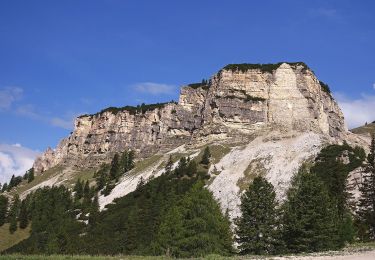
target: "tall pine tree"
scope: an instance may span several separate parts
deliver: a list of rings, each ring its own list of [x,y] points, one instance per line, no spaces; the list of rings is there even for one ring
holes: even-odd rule
[[[211,155],[209,147],[207,146],[204,151],[201,162],[201,164],[208,165],[210,162]]]
[[[167,254],[177,257],[198,257],[210,254],[218,254],[227,255],[232,252],[232,236],[228,219],[224,217],[218,204],[213,197],[212,193],[203,187],[203,183],[196,183],[192,188],[177,205],[169,209],[162,218],[157,237],[156,248],[156,254]]]
[[[115,180],[117,182],[120,176],[121,172],[121,168],[119,155],[116,153],[113,158],[111,163],[110,174],[111,180]]]
[[[1,226],[6,222],[8,207],[8,198],[6,196],[2,195],[0,195],[0,226]]]
[[[313,252],[333,249],[337,247],[337,229],[336,225],[337,217],[337,210],[332,202],[324,185],[317,176],[306,169],[302,168],[294,178],[292,182],[292,185],[287,194],[287,200],[284,205],[283,228],[283,239],[287,247],[287,250],[294,253],[305,252]]]
[[[27,207],[27,203],[25,199],[23,200],[22,200],[19,213],[19,218],[18,216],[19,222],[19,226],[21,229],[25,229],[28,225],[29,221],[29,217]]]
[[[10,207],[8,218],[10,223],[9,230],[12,235],[17,229],[17,222],[19,213],[20,205],[20,200],[18,195],[16,195],[13,197],[11,209]]]
[[[361,197],[359,201],[357,214],[358,214],[360,221],[364,225],[366,230],[364,239],[368,239],[375,240],[375,136],[373,133],[370,148],[370,153],[368,154],[366,167],[363,175],[363,179],[361,187],[360,186]]]
[[[279,216],[278,204],[276,198],[276,194],[273,185],[267,181],[264,177],[256,177],[247,190],[241,198],[241,210],[242,216],[236,219],[237,228],[236,229],[237,241],[239,244],[239,249],[241,254],[254,254],[258,255],[263,254],[274,254],[280,252],[282,243],[280,235]]]

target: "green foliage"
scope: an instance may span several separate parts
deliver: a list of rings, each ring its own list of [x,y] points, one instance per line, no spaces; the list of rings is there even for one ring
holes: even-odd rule
[[[6,183],[4,183],[1,190],[2,193],[8,190],[8,184]]]
[[[156,240],[156,250],[157,254],[167,254],[177,257],[197,257],[209,254],[216,254],[227,255],[232,252],[232,237],[229,225],[229,221],[221,214],[220,208],[210,192],[204,188],[202,182],[198,182],[191,189],[174,207],[170,208],[162,218]]]
[[[6,222],[8,210],[8,198],[6,196],[2,195],[0,195],[0,226],[1,226]]]
[[[284,213],[283,218],[283,239],[288,251],[293,253],[306,252],[314,252],[334,249],[338,247],[337,240],[337,229],[335,221],[337,218],[337,213],[334,205],[331,201],[325,186],[317,176],[313,173],[308,172],[306,169],[302,168],[294,178],[291,187],[288,192],[286,202],[283,206]]]
[[[29,222],[29,217],[27,207],[27,201],[25,200],[24,199],[21,203],[18,219],[19,221],[19,226],[21,229],[25,229],[28,226]]]
[[[328,85],[321,81],[319,81],[319,83],[321,87],[321,89],[325,92],[329,94],[331,93],[331,91]]]
[[[27,176],[29,177],[27,179],[28,183],[29,183],[33,181],[35,177],[34,174],[34,168],[31,168],[28,172]]]
[[[177,103],[173,101],[169,102],[162,103],[148,104],[143,104],[136,106],[113,107],[110,107],[106,108],[95,114],[90,115],[84,114],[86,115],[82,115],[79,117],[92,116],[96,116],[101,115],[106,112],[111,112],[112,114],[116,114],[123,111],[127,111],[131,114],[133,115],[138,114],[144,114],[149,111],[156,110],[154,109],[162,108],[168,104],[173,103]]]
[[[48,187],[39,189],[30,195],[28,195],[27,201],[30,217],[31,215],[31,227],[32,231],[30,237],[11,248],[6,251],[11,252],[22,252],[28,254],[47,253],[45,254],[58,253],[69,253],[76,252],[80,246],[80,239],[79,235],[83,228],[83,224],[77,221],[72,198],[71,193],[67,188],[62,186],[58,187]]]
[[[17,229],[17,221],[19,213],[20,207],[20,200],[18,195],[15,195],[12,200],[12,204],[9,211],[8,220],[10,224],[9,229],[10,233],[13,234]]]
[[[113,158],[111,164],[110,172],[109,173],[112,180],[116,180],[116,182],[117,182],[120,176],[121,172],[121,168],[119,159],[119,155],[116,153]]]
[[[359,222],[362,229],[360,233],[360,237],[364,240],[375,240],[375,136],[373,133],[370,148],[370,152],[367,158],[365,170],[363,177],[362,185],[360,187],[361,196],[358,205],[358,209],[357,213]]]
[[[161,218],[165,212],[175,204],[190,188],[196,182],[197,178],[186,178],[188,165],[186,157],[174,171],[151,180],[145,184],[144,180],[135,191],[121,198],[115,200],[113,204],[108,205],[106,210],[97,215],[95,224],[89,229],[87,234],[84,238],[84,242],[86,253],[95,254],[114,254],[118,253],[129,254],[153,254],[153,249],[151,245],[154,241],[160,224]],[[196,177],[196,172],[191,175]]]
[[[82,198],[83,194],[83,181],[80,180],[82,179],[78,179],[75,184],[73,190],[75,192],[74,195],[75,200],[78,200]]]
[[[280,214],[273,185],[267,181],[264,177],[256,177],[250,185],[248,189],[241,198],[241,207],[242,216],[236,219],[237,229],[236,228],[237,241],[239,244],[239,249],[241,254],[254,254],[258,255],[277,254],[282,250],[282,245],[280,227],[280,223],[278,217]]]
[[[207,146],[204,151],[201,162],[201,164],[208,165],[210,162],[211,155],[209,147]]]
[[[107,196],[115,186],[115,184],[123,174],[125,174],[129,171],[134,168],[135,164],[134,162],[135,156],[135,152],[130,150],[124,152],[121,154],[115,154],[110,164],[111,165],[103,164],[100,168],[94,175],[96,179],[97,190],[102,190],[102,194]]]
[[[6,190],[9,191],[14,187],[16,187],[21,183],[23,178],[21,177],[23,176],[18,176],[12,175],[11,179],[8,185],[7,186]]]
[[[343,245],[347,242],[352,241],[355,234],[350,211],[352,206],[349,203],[352,197],[352,195],[348,187],[348,178],[349,172],[362,165],[365,158],[365,153],[363,149],[359,147],[352,148],[346,142],[342,145],[330,145],[321,150],[321,151],[317,157],[314,165],[311,169],[312,173],[316,174],[323,183],[327,190],[331,201],[334,203],[338,213],[337,224],[340,229],[339,232],[339,239],[341,244]]]
[[[223,69],[227,70],[236,71],[247,72],[245,71],[251,70],[258,69],[264,72],[272,73],[274,71],[284,62],[279,62],[281,63],[271,64],[250,64],[246,63],[240,64],[230,64],[226,65]],[[302,62],[297,62],[293,63],[285,62],[288,64],[294,67],[299,66],[299,65],[303,66],[303,70],[305,70],[309,69],[307,65],[306,64]]]

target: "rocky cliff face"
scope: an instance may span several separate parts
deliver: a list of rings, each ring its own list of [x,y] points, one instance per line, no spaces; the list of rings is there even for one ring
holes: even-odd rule
[[[166,151],[183,144],[193,144],[218,139],[238,141],[260,133],[268,129],[277,129],[282,132],[294,131],[305,132],[311,132],[339,138],[346,132],[343,115],[337,104],[311,70],[302,63],[282,63],[270,65],[253,65],[249,64],[231,65],[226,66],[212,77],[207,84],[192,84],[181,89],[179,103],[168,103],[156,106],[138,108],[108,109],[93,115],[86,115],[78,117],[75,122],[74,130],[70,136],[62,140],[55,150],[48,149],[35,163],[34,168],[38,173],[57,165],[95,167],[111,158],[114,153],[129,149],[135,149],[140,156],[147,156],[153,153]]]

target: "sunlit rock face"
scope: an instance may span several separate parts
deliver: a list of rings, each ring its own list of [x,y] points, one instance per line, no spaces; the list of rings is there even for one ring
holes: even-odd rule
[[[41,172],[57,165],[64,165],[74,167],[96,167],[102,163],[108,161],[114,153],[129,149],[134,149],[141,158],[159,152],[167,151],[183,144],[192,145],[199,145],[218,139],[225,140],[242,141],[254,135],[261,135],[262,131],[276,129],[282,132],[296,131],[301,132],[312,132],[340,139],[346,131],[342,112],[333,98],[322,86],[311,70],[304,63],[274,63],[271,68],[253,65],[245,66],[228,65],[214,75],[206,84],[192,84],[181,88],[180,97],[178,103],[168,103],[153,107],[112,109],[107,109],[93,115],[83,115],[76,119],[74,129],[71,135],[61,141],[55,150],[48,149],[34,164],[35,172]]]

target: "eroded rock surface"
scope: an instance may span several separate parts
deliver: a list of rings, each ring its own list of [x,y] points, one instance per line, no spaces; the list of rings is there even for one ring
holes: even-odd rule
[[[219,139],[242,141],[253,135],[260,135],[263,131],[275,129],[282,132],[296,131],[303,132],[312,132],[329,136],[335,138],[341,138],[346,131],[342,112],[333,98],[322,86],[311,70],[302,63],[281,63],[274,65],[274,69],[269,71],[251,66],[247,69],[234,69],[227,66],[214,75],[207,84],[194,84],[182,87],[178,103],[168,103],[146,111],[126,109],[105,110],[93,115],[86,115],[78,117],[75,122],[74,130],[70,136],[62,140],[55,150],[49,149],[34,163],[35,172],[41,172],[57,165],[68,165],[74,167],[96,167],[102,163],[108,161],[114,153],[129,149],[134,149],[142,157],[156,153],[170,150],[183,144],[192,145]]]

